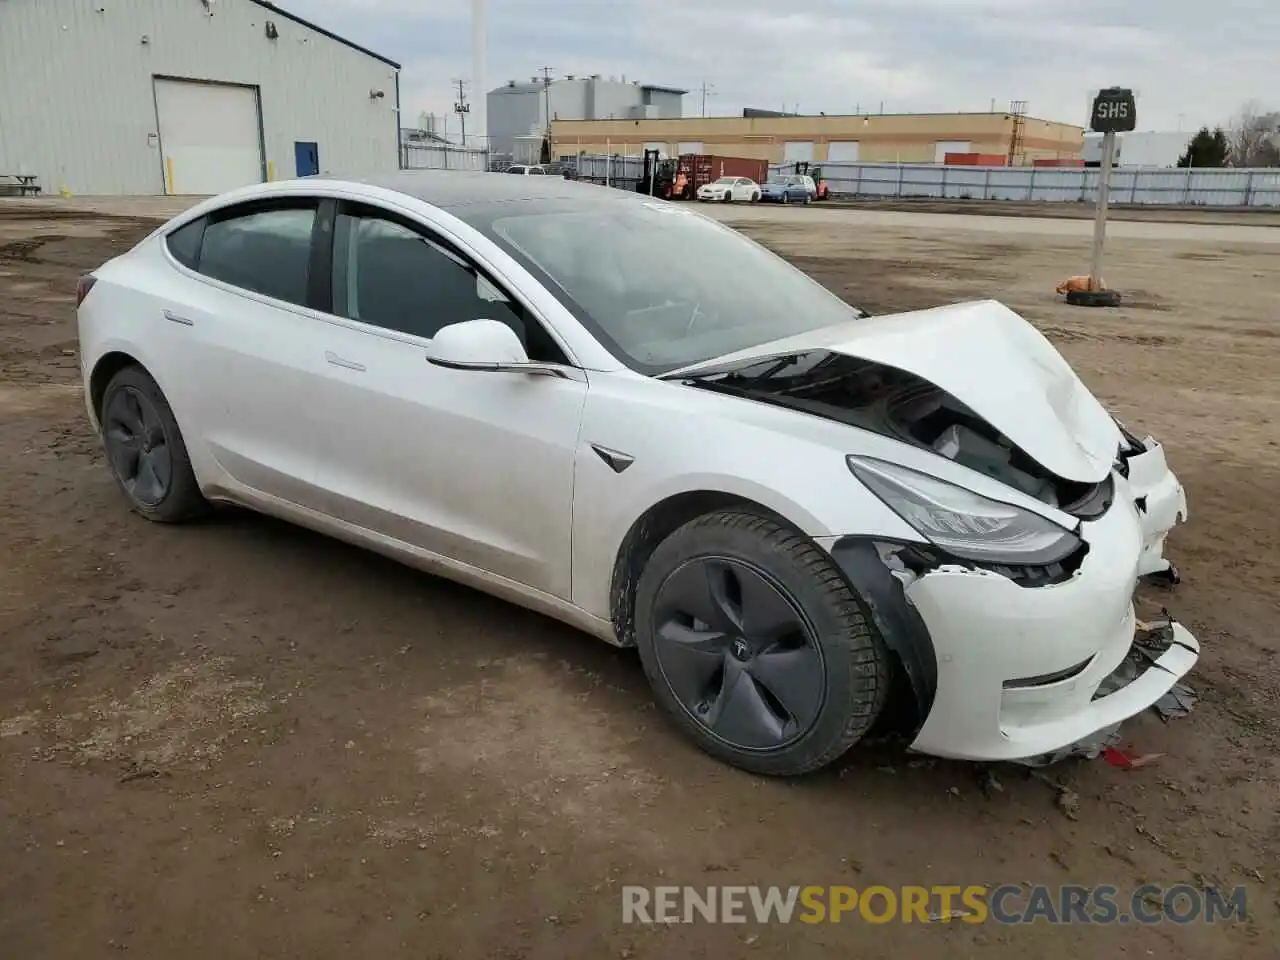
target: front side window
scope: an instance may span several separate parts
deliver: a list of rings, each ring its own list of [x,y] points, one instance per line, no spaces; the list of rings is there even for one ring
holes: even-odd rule
[[[391,331],[431,339],[443,326],[468,320],[487,319],[507,324],[518,335],[531,360],[564,363],[564,355],[537,321],[466,259],[411,227],[365,207],[340,211],[335,223],[333,257],[333,313]]]
[[[212,215],[204,230],[196,268],[200,273],[238,287],[299,305],[306,305],[311,254],[311,241],[317,207],[316,200],[251,206],[247,211],[237,208]]]

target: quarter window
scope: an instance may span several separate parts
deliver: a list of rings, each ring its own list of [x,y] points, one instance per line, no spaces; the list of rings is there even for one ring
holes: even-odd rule
[[[171,253],[178,262],[191,269],[197,269],[202,236],[205,226],[205,218],[200,218],[171,233],[166,237],[167,246]]]
[[[238,287],[299,305],[306,305],[312,237],[317,207],[315,200],[253,207],[249,212],[235,212],[212,219],[204,228],[197,268],[200,273]]]
[[[496,320],[512,327],[532,360],[565,363],[564,354],[536,320],[464,258],[404,224],[359,208],[339,213],[335,224],[333,258],[333,313],[385,329],[429,339],[445,325],[476,319]]]

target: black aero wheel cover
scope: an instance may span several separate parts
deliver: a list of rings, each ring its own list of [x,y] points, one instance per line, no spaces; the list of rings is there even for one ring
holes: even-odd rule
[[[109,396],[102,415],[102,426],[104,446],[112,469],[128,496],[142,507],[154,507],[163,502],[173,484],[173,452],[158,408],[152,399],[132,385],[123,385]]]
[[[657,590],[653,605],[653,647],[660,674],[680,706],[710,735],[737,750],[765,752],[783,748],[803,737],[815,724],[825,703],[826,663],[812,623],[780,583],[759,567],[731,557],[700,557],[689,560],[670,573]]]

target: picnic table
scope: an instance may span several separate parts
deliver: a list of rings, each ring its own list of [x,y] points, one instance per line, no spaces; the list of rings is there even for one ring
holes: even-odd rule
[[[42,191],[38,181],[38,175],[30,174],[0,174],[0,192],[10,192],[2,189],[6,186],[15,188],[18,196],[36,196]]]

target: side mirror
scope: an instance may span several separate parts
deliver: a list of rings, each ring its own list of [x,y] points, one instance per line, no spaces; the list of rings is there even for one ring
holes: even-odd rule
[[[515,333],[509,326],[493,320],[477,319],[451,324],[439,329],[427,347],[427,358],[431,363],[448,368],[495,371],[514,368],[530,363],[527,354]]]

